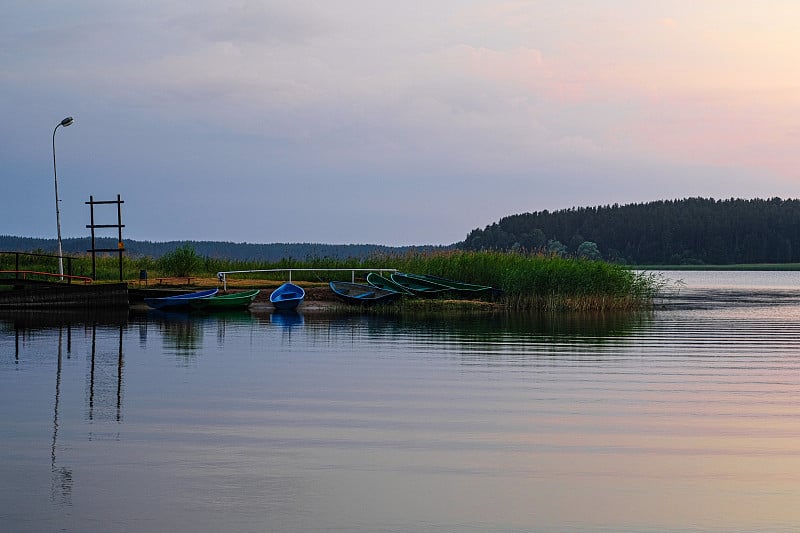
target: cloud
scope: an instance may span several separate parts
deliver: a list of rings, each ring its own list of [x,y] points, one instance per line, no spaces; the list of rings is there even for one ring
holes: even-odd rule
[[[289,46],[301,44],[321,38],[332,30],[331,24],[318,11],[305,8],[301,3],[250,2],[217,4],[210,8],[182,14],[171,19],[166,25],[171,29],[178,30],[188,35],[194,35],[213,42],[248,43]]]
[[[25,175],[49,175],[49,132],[65,112],[76,115],[79,124],[63,137],[65,182],[84,178],[88,190],[140,182],[164,190],[164,204],[186,196],[178,185],[190,175],[199,201],[216,202],[221,175],[226,186],[265,195],[277,184],[304,194],[315,213],[326,212],[333,222],[324,230],[302,226],[296,230],[343,239],[359,227],[326,211],[331,193],[341,199],[364,184],[414,207],[413,217],[459,238],[474,225],[469,218],[542,208],[558,208],[593,201],[648,200],[647,190],[654,195],[721,194],[737,175],[737,191],[751,191],[745,179],[756,176],[769,196],[797,190],[796,120],[800,106],[794,22],[800,9],[787,2],[759,10],[747,2],[557,2],[440,0],[427,3],[386,0],[321,2],[170,0],[153,2],[82,0],[71,5],[13,2],[0,21],[0,78],[8,104],[0,144],[6,162]],[[452,189],[458,184],[462,208],[437,225],[441,211],[415,200],[415,191]]]

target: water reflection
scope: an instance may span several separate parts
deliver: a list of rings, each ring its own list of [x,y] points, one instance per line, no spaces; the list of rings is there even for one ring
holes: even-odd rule
[[[186,312],[155,310],[149,310],[145,313],[137,312],[135,315],[139,330],[139,342],[141,347],[145,348],[147,344],[148,330],[152,324],[156,327],[162,337],[163,347],[166,353],[187,357],[195,356],[202,348],[204,343],[204,334],[210,331],[214,331],[219,345],[222,345],[229,330],[235,331],[244,326],[254,326],[258,321],[249,310],[241,310],[219,311],[211,313]]]
[[[114,420],[118,422],[122,420],[123,372],[124,365],[123,350],[123,340],[124,330],[123,326],[119,326],[116,350],[104,345],[102,350],[98,350],[97,333],[97,325],[92,325],[90,367],[88,379],[88,405],[87,416],[89,420],[99,419]]]
[[[684,308],[640,314],[548,314],[393,318],[274,313],[263,310],[227,315],[135,314],[123,325],[93,325],[89,322],[43,326],[0,323],[0,405],[10,406],[0,420],[0,442],[5,450],[0,475],[14,491],[0,491],[0,522],[10,530],[337,531],[788,531],[799,522],[800,474],[798,395],[800,386],[800,317],[794,307],[763,304],[708,309]],[[169,354],[192,354],[192,364],[175,364]]]
[[[129,313],[127,307],[115,307],[111,308],[84,308],[38,309],[14,310],[4,309],[0,310],[0,333],[4,328],[23,328],[27,330],[35,330],[46,329],[61,326],[76,326],[82,324],[113,325],[124,325],[128,323]]]
[[[442,333],[470,339],[491,342],[497,339],[512,336],[528,337],[533,336],[555,340],[567,337],[579,340],[588,338],[597,339],[630,335],[653,320],[649,312],[633,313],[621,313],[607,312],[605,313],[506,313],[488,316],[454,316],[426,317],[406,316],[393,323],[393,327],[401,329],[410,328],[423,332]]]
[[[749,312],[756,308],[780,306],[785,307],[800,307],[800,272],[793,271],[775,272],[743,271],[664,271],[659,274],[670,281],[655,302],[657,310],[669,310],[744,309]]]
[[[652,312],[634,313],[529,313],[478,315],[453,314],[421,315],[408,314],[398,317],[386,317],[371,315],[328,315],[323,317],[311,316],[307,321],[314,326],[307,334],[318,337],[323,336],[333,344],[344,337],[381,339],[390,337],[417,338],[422,342],[440,342],[449,346],[473,347],[506,346],[510,344],[551,343],[567,342],[582,344],[600,344],[613,343],[628,336],[637,335],[650,327],[654,319]]]
[[[290,331],[293,328],[299,327],[304,325],[304,316],[295,310],[275,310],[270,315],[270,323],[281,327]]]
[[[64,463],[63,455],[70,446],[62,446],[59,442],[62,430],[74,430],[75,421],[69,421],[66,427],[61,413],[64,393],[63,384],[65,364],[71,366],[76,336],[90,337],[85,383],[85,404],[84,419],[90,422],[108,420],[118,423],[122,420],[123,396],[123,340],[128,313],[45,312],[38,311],[18,313],[12,321],[0,322],[0,329],[4,331],[14,329],[14,362],[16,366],[24,365],[27,375],[34,368],[44,368],[50,357],[55,353],[55,381],[52,408],[50,448],[50,500],[60,506],[73,506],[74,467]],[[87,441],[94,439],[90,425]]]
[[[62,366],[62,348],[63,342],[62,328],[59,327],[58,343],[57,348],[57,362],[54,405],[53,424],[53,428],[51,450],[51,499],[56,502],[62,505],[71,505],[72,501],[73,476],[70,468],[62,466],[57,466],[56,454],[59,425],[59,408],[61,384]]]
[[[201,320],[196,319],[187,313],[155,310],[147,314],[147,323],[156,325],[161,337],[165,353],[188,357],[193,356],[202,346],[204,330]]]

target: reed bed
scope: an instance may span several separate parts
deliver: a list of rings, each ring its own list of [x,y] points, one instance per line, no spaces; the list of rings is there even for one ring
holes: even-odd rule
[[[640,309],[651,305],[653,298],[661,286],[661,280],[654,274],[634,272],[622,266],[598,261],[562,258],[557,256],[494,252],[471,252],[456,251],[408,258],[402,269],[414,272],[423,272],[476,284],[490,285],[504,290],[504,302],[509,308],[517,310],[562,310],[585,311],[619,309]]]

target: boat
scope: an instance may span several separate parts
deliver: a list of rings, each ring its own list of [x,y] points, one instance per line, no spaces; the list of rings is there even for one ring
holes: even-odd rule
[[[407,273],[403,275],[420,280],[428,281],[451,288],[452,293],[473,296],[484,296],[489,295],[494,296],[498,296],[502,294],[502,290],[490,286],[467,283],[438,276],[425,274],[417,274]]]
[[[366,278],[368,284],[381,289],[390,290],[406,295],[414,295],[411,291],[405,288],[397,283],[386,277],[376,273],[369,273]]]
[[[270,301],[276,309],[287,310],[295,309],[304,299],[305,295],[305,292],[303,288],[292,283],[284,283],[276,289],[270,294]]]
[[[215,295],[220,290],[215,288],[201,291],[165,297],[151,298],[144,298],[144,302],[150,307],[154,309],[188,309],[191,300],[207,298]]]
[[[331,281],[329,285],[331,289],[338,298],[343,301],[350,304],[367,305],[373,305],[379,303],[384,303],[396,300],[403,296],[399,292],[383,289],[366,284],[336,281]]]
[[[442,284],[427,280],[419,279],[403,273],[393,273],[390,277],[392,281],[396,283],[412,293],[419,296],[433,297],[445,295],[451,288]]]
[[[260,291],[259,289],[220,295],[216,295],[205,298],[193,299],[189,301],[190,307],[194,310],[202,310],[207,311],[220,310],[243,309],[249,307]]]

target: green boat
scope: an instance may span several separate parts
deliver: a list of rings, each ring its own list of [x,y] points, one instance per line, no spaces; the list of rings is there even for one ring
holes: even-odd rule
[[[447,286],[434,282],[414,277],[407,274],[397,273],[393,273],[390,277],[392,281],[417,296],[430,297],[444,296],[451,288]]]
[[[500,296],[503,291],[499,289],[490,286],[467,283],[438,276],[422,274],[405,273],[407,277],[434,283],[448,287],[454,292],[466,295],[475,296],[485,295]]]
[[[225,310],[247,308],[261,291],[256,289],[247,291],[214,296],[206,298],[200,298],[190,301],[189,304],[193,310],[213,311],[214,310]]]
[[[366,278],[367,282],[372,286],[386,290],[394,291],[404,295],[413,295],[413,292],[412,292],[401,285],[377,273],[369,273]]]

